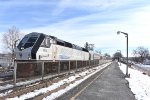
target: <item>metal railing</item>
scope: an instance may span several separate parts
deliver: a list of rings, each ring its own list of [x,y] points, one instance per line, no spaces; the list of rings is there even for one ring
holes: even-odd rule
[[[37,78],[39,78],[39,80],[42,80],[63,74],[70,73],[72,71],[76,71],[80,70],[84,68],[88,68],[92,67],[97,66],[99,65],[107,62],[107,60],[97,60],[77,61],[79,60],[71,61],[54,61],[56,62],[50,61],[39,61],[41,60],[37,61],[33,60],[34,61],[14,61],[14,73],[13,77],[14,82],[14,86],[16,86],[17,80],[20,79],[27,80],[31,80]]]

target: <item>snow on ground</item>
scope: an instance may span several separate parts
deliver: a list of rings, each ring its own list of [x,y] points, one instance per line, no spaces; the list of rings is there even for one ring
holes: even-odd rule
[[[22,82],[16,83],[16,86],[26,85],[29,84],[34,83],[38,81],[42,80],[42,78],[38,78],[38,79],[26,81]],[[11,88],[15,87],[14,86],[13,84],[5,84],[7,85],[0,86],[0,91],[3,90]],[[13,91],[11,90],[9,91],[8,91],[4,93],[0,93],[0,96],[5,96],[6,95],[11,91]]]
[[[12,88],[14,86],[10,84],[7,84],[3,86],[0,86],[0,90],[9,89],[7,88]]]
[[[24,81],[16,83],[16,86],[29,85],[29,84],[38,82],[39,81],[43,79],[41,78],[36,78],[38,79],[30,80],[32,79]],[[3,90],[11,88],[15,87],[14,86],[13,84],[5,84],[7,85],[0,86],[0,91]],[[45,76],[44,79],[47,79],[53,77],[51,76]],[[0,96],[4,96],[8,93],[7,92],[5,93],[1,93]],[[2,82],[0,81],[0,83],[4,83]],[[35,85],[36,84],[34,84],[34,85]]]
[[[150,68],[150,65],[146,65],[140,64],[135,64],[140,67]]]
[[[16,86],[26,85],[29,84],[34,83],[38,81],[42,80],[42,78],[37,78],[39,79],[32,80],[21,82],[16,83]],[[12,84],[5,84],[7,85],[0,86],[0,90],[5,90],[6,89],[13,88],[15,86]],[[1,83],[2,83],[2,82],[1,81]]]
[[[48,96],[42,100],[51,100],[55,99],[60,96],[62,95],[71,89],[78,85],[85,80],[91,76],[95,74],[102,69],[110,64],[111,63],[106,63],[108,64],[105,64],[101,66],[99,66],[95,68],[92,68],[96,71],[91,72],[93,70],[91,70],[91,69],[87,71],[85,71],[89,73],[90,71],[91,73],[91,74],[88,75],[82,79],[75,82],[76,83],[71,84],[67,87],[66,88],[59,91],[55,93],[53,93],[49,96]],[[82,72],[84,73],[80,73],[80,75],[85,74],[85,72]]]
[[[76,76],[70,76],[69,78],[62,80],[57,83],[52,83],[54,84],[48,87],[44,88],[43,88],[39,90],[35,90],[32,92],[30,92],[26,94],[19,96],[19,97],[17,96],[13,98],[9,98],[6,100],[22,100],[34,97],[42,93],[45,93],[52,90],[57,88],[66,83],[69,83],[73,81],[78,77],[82,76],[86,76],[81,79],[77,81],[76,81],[72,84],[71,84],[64,89],[61,90],[55,93],[53,93],[49,96],[43,99],[46,100],[52,100],[62,95],[79,84],[83,81],[85,80],[99,71],[103,68],[109,65],[111,62],[104,64],[100,66],[87,70],[77,74],[74,75]],[[91,74],[88,74],[89,73]]]
[[[138,100],[150,100],[150,77],[147,75],[141,74],[143,73],[134,69],[129,68],[128,70],[130,75],[130,78],[127,78],[125,79],[129,81],[129,85],[131,89],[131,91],[135,94],[135,98]],[[119,66],[123,73],[125,74],[126,72],[126,66],[125,64],[121,64],[121,66]]]
[[[4,93],[0,93],[0,97],[4,96],[13,91],[14,90],[10,90]]]

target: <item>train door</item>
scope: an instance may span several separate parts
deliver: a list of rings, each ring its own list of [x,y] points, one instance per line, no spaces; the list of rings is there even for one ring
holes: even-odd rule
[[[56,41],[53,39],[52,38],[50,42],[52,45],[51,49],[52,47],[52,59],[54,63],[57,59],[57,48]]]
[[[51,45],[50,44],[50,38],[48,37],[46,37],[43,41],[41,45],[39,51],[38,49],[39,53],[38,55],[39,55],[38,59],[41,60],[49,60],[49,50]]]

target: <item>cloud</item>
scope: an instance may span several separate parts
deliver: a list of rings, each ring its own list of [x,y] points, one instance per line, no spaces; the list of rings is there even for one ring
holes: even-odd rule
[[[87,42],[95,44],[96,48],[101,48],[105,50],[103,51],[111,51],[108,49],[112,49],[115,52],[114,47],[117,51],[117,49],[126,50],[126,39],[123,35],[117,36],[116,32],[119,30],[124,31],[129,33],[129,47],[136,47],[141,45],[148,46],[149,42],[149,39],[150,35],[148,34],[150,25],[147,21],[149,17],[149,10],[145,10],[149,8],[143,8],[142,6],[142,8],[135,10],[131,14],[130,10],[128,10],[119,14],[116,14],[119,12],[108,13],[110,14],[104,13],[102,16],[101,13],[91,14],[86,16],[82,16],[69,19],[44,27],[39,27],[31,29],[25,30],[27,33],[30,32],[34,31],[41,32],[52,35],[57,36],[57,37],[70,42],[75,43],[81,46],[83,46],[85,42]],[[146,16],[147,17],[142,16],[141,14],[145,14]]]
[[[125,4],[125,3],[124,1],[116,0],[91,0],[93,1],[89,0],[84,1],[82,0],[62,0],[56,5],[56,9],[53,10],[52,15],[54,16],[59,15],[65,11],[65,10],[73,8],[74,9],[78,9],[82,10],[81,9],[85,11],[93,12],[98,11],[109,8],[114,7],[112,8],[120,6],[123,4]]]
[[[13,7],[21,7],[22,10],[19,11],[24,13],[20,17],[12,20],[18,24],[21,28],[23,33],[37,32],[41,32],[46,34],[53,35],[59,38],[81,46],[83,46],[85,42],[87,42],[95,44],[96,49],[101,49],[103,53],[108,52],[112,54],[118,49],[122,51],[125,55],[126,45],[126,38],[120,34],[119,36],[115,33],[119,30],[129,33],[129,47],[134,48],[141,45],[149,47],[149,39],[150,35],[148,34],[150,31],[149,27],[150,25],[148,22],[150,17],[150,9],[149,5],[150,5],[149,1],[145,1],[139,0],[135,1],[127,0],[85,0],[87,1],[79,0],[58,0],[50,2],[51,1],[44,2],[40,0],[27,3],[25,3],[26,1],[17,2],[17,0],[14,0],[11,5],[8,11]],[[14,10],[17,14],[18,14],[18,10]],[[11,22],[5,26],[11,25]],[[3,4],[5,5],[9,3],[8,2]],[[33,9],[28,9],[31,7]],[[13,11],[12,15],[15,13]],[[24,7],[29,8],[25,9]],[[6,24],[6,19],[5,22]],[[130,52],[131,53],[132,49]]]

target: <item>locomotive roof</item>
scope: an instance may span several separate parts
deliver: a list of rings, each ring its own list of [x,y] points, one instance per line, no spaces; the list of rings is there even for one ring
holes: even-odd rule
[[[44,33],[33,32],[29,34],[42,34],[46,37],[49,37],[57,41],[64,43],[68,43],[72,45],[72,48],[80,50],[87,51],[87,52],[89,51],[85,48],[79,46],[71,43],[69,42],[67,42],[63,40],[57,38],[57,37],[49,35],[44,34]]]

